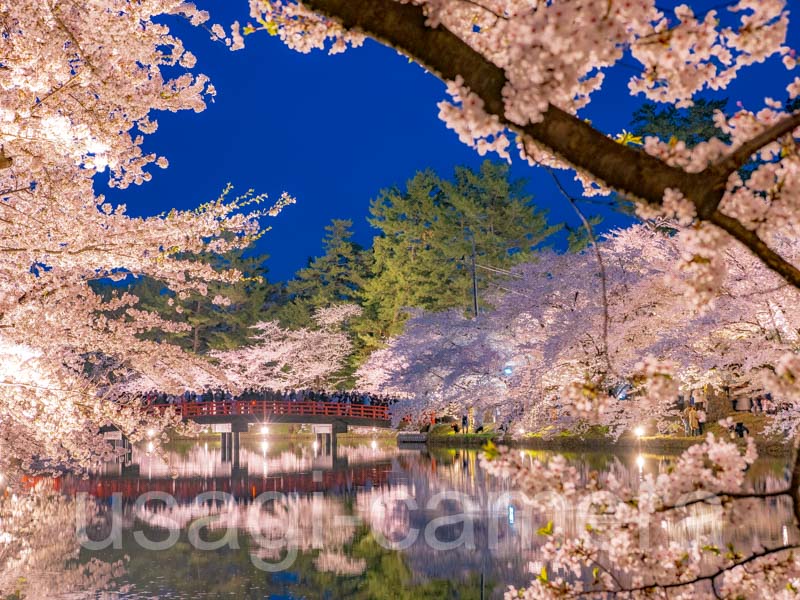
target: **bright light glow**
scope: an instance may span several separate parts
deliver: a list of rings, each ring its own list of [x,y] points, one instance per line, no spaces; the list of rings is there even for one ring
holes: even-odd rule
[[[640,471],[642,470],[645,463],[645,459],[642,455],[638,455],[636,459],[636,463]]]
[[[156,435],[156,431],[154,429],[150,428],[146,430],[147,437],[152,439]]]
[[[521,450],[519,454],[520,454],[520,458],[523,459],[525,458],[525,452]]]
[[[376,450],[378,445],[376,440],[374,438],[370,443],[372,450]]]
[[[263,455],[264,453],[265,455],[269,448],[269,443],[266,441],[262,441],[260,445]]]
[[[640,426],[639,426],[634,429],[634,432],[637,437],[641,437],[644,435],[645,431],[644,427]]]
[[[266,435],[269,433],[269,427],[265,425],[264,424],[261,428],[261,434]]]
[[[152,453],[154,450],[154,446],[153,442],[148,442],[147,447],[147,451],[148,453]]]
[[[312,447],[315,453],[319,448],[319,444],[317,440],[314,440],[313,444],[312,442]]]
[[[504,375],[509,376],[513,374],[513,367],[509,366],[505,366],[503,370]]]
[[[520,427],[518,430],[518,434],[520,435],[524,435],[525,433],[525,429]]]
[[[508,523],[512,526],[515,522],[515,508],[513,505],[509,505],[508,508]]]

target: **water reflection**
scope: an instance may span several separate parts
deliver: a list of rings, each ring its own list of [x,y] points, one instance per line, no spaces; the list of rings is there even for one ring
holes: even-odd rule
[[[238,461],[224,457],[218,442],[208,441],[171,446],[163,457],[136,447],[126,462],[111,464],[87,479],[67,475],[58,480],[59,489],[67,499],[88,493],[102,525],[89,535],[98,540],[113,530],[113,498],[117,498],[123,547],[81,553],[82,561],[94,557],[113,563],[128,556],[127,573],[116,580],[115,598],[320,597],[464,598],[501,597],[505,584],[524,585],[542,566],[541,547],[545,540],[537,531],[549,521],[575,535],[585,528],[585,518],[576,507],[563,505],[547,514],[533,514],[510,483],[485,474],[474,451],[403,451],[386,444],[339,445],[335,456],[320,456],[310,441],[289,443],[255,437],[242,440]],[[725,528],[717,506],[703,504],[658,524],[669,538],[679,542],[701,538],[719,546],[729,543],[749,549],[755,544],[775,545],[795,540],[788,499],[774,498],[742,504],[747,516],[737,528]],[[590,454],[568,455],[585,480],[594,472],[636,486],[644,474],[666,472],[674,463],[674,456]],[[787,485],[784,460],[762,459],[751,470],[750,477],[757,489],[772,490]],[[161,543],[174,533],[173,543],[161,550],[147,550],[133,537],[137,533]],[[525,457],[547,459],[548,453],[523,451]],[[262,563],[286,567],[274,572],[262,569]],[[156,495],[167,494],[175,501],[165,502]]]

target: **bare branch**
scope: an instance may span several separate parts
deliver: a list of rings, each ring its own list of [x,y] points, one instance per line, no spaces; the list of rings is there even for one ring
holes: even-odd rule
[[[576,199],[571,196],[563,186],[554,171],[549,167],[545,167],[550,174],[560,192],[567,200],[576,212],[584,227],[595,254],[601,278],[601,286],[603,310],[602,353],[608,368],[611,373],[618,377],[619,375],[612,364],[609,352],[608,336],[609,328],[609,306],[607,288],[607,275],[604,261],[590,222],[579,208]]]

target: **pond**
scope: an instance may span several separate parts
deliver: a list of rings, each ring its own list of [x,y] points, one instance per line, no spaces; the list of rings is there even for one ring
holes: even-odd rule
[[[82,505],[83,547],[75,560],[82,565],[95,558],[105,562],[123,561],[110,578],[110,591],[79,590],[61,597],[210,599],[214,598],[273,599],[308,598],[499,598],[508,584],[525,585],[542,567],[540,549],[546,538],[537,532],[548,523],[576,532],[583,527],[580,507],[565,506],[545,516],[526,509],[525,500],[504,481],[486,475],[475,450],[398,449],[393,440],[339,443],[334,455],[308,438],[276,440],[254,434],[242,437],[238,456],[230,456],[215,438],[171,444],[163,454],[148,452],[148,447],[134,447],[126,462],[110,463],[88,478],[66,475],[53,482],[62,495]],[[714,544],[775,544],[792,537],[790,505],[782,498],[757,502],[745,524],[731,530],[716,515],[715,506],[698,505],[681,520],[661,523],[677,541],[700,537]],[[636,484],[643,473],[664,471],[674,463],[675,456],[607,452],[566,455],[587,477],[592,470]],[[761,458],[748,473],[757,486],[770,490],[786,484],[788,474],[784,459]],[[531,460],[548,458],[549,453],[516,450]]]

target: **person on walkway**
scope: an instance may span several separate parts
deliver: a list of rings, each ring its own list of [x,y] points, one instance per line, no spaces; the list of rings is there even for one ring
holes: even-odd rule
[[[682,412],[681,418],[685,428],[685,435],[688,436],[692,435],[691,426],[691,422],[690,413],[695,410],[692,405],[687,405]]]
[[[703,436],[704,432],[705,424],[707,419],[707,415],[702,404],[697,411],[698,427],[699,435]]]
[[[699,426],[698,415],[697,411],[693,405],[689,407],[688,418],[692,437],[699,435]]]
[[[734,434],[740,438],[743,438],[749,435],[749,430],[743,422],[737,422],[734,427]]]

